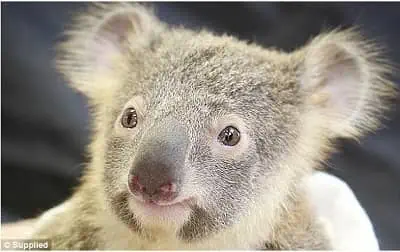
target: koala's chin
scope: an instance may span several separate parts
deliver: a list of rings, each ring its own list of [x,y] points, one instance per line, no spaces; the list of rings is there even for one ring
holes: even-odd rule
[[[192,199],[188,198],[177,199],[173,201],[166,203],[160,203],[152,201],[148,201],[132,196],[127,198],[129,208],[136,217],[141,224],[146,227],[156,226],[160,226],[165,227],[165,225],[171,226],[175,226],[177,228],[183,226],[186,221],[188,221],[192,211],[193,201]]]

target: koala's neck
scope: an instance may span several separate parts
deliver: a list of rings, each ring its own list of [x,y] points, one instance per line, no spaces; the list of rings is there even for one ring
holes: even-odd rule
[[[298,190],[298,195],[290,200],[288,200],[285,208],[280,210],[280,215],[279,220],[274,227],[271,235],[264,248],[266,249],[293,250],[313,249],[314,250],[328,250],[333,249],[331,245],[324,226],[319,222],[309,204],[309,202],[305,194],[301,194],[302,190]]]

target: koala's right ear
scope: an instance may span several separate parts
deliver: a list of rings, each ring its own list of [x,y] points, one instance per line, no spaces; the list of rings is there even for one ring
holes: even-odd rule
[[[66,39],[59,44],[56,61],[57,68],[63,74],[74,88],[90,97],[95,95],[92,93],[106,92],[113,83],[107,83],[107,81],[96,81],[96,76],[103,75],[111,70],[120,67],[123,56],[135,51],[144,51],[149,50],[157,39],[157,35],[163,30],[163,26],[148,8],[138,4],[124,3],[106,3],[102,4],[93,4],[87,11],[82,13],[77,16],[72,25],[66,32]]]

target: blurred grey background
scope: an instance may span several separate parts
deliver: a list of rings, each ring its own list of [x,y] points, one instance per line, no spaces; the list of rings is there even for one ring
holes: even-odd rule
[[[1,51],[1,103],[2,129],[1,136],[2,186],[1,219],[3,223],[34,216],[59,203],[69,196],[81,173],[84,160],[84,148],[88,141],[88,114],[85,98],[70,89],[53,68],[54,46],[70,17],[71,12],[82,9],[86,3],[20,3],[2,2],[1,7]],[[160,19],[173,25],[184,25],[191,28],[205,27],[218,33],[228,33],[250,41],[255,41],[267,47],[272,46],[289,51],[302,45],[310,38],[322,30],[339,26],[344,27],[358,24],[369,37],[378,39],[387,45],[392,60],[400,66],[400,3],[265,3],[261,2],[209,3],[174,3],[160,2],[154,4]],[[383,129],[363,140],[360,144],[347,141],[340,141],[341,150],[327,164],[329,171],[348,182],[372,219],[382,249],[400,249],[400,119],[399,100],[397,100],[391,118]],[[400,82],[398,75],[395,79],[398,86]]]

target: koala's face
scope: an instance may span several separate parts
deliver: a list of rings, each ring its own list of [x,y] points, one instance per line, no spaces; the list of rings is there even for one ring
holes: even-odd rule
[[[373,128],[376,124],[377,113],[385,104],[385,98],[390,89],[382,76],[386,69],[375,64],[377,54],[370,45],[365,45],[353,32],[333,33],[314,39],[309,45],[295,53],[287,54],[268,50],[227,37],[218,37],[205,32],[190,32],[183,29],[170,29],[161,24],[142,7],[128,4],[118,4],[99,7],[93,14],[87,13],[62,48],[59,58],[59,67],[76,88],[88,95],[96,111],[95,123],[97,130],[91,152],[102,175],[108,204],[127,225],[137,229],[149,227],[170,227],[183,241],[205,237],[242,221],[256,205],[274,204],[278,206],[284,199],[275,197],[277,191],[292,187],[299,171],[311,171],[313,165],[323,159],[322,154],[329,139],[338,136],[356,136],[361,134],[363,129]]]
[[[146,63],[132,63],[121,76],[122,85],[115,92],[108,117],[112,118],[108,123],[109,128],[106,134],[107,144],[104,169],[107,188],[115,188],[113,192],[129,193],[125,200],[140,223],[166,222],[179,223],[181,229],[179,234],[186,239],[191,239],[232,224],[256,202],[259,194],[266,192],[266,178],[269,173],[280,173],[273,165],[286,155],[296,137],[297,119],[301,107],[290,68],[268,54],[258,55],[260,49],[250,50],[244,45],[237,46],[233,40],[213,38],[213,42],[206,45],[201,43],[201,36],[189,35],[184,43],[163,41],[155,51],[147,54]],[[135,71],[142,71],[134,78],[130,78]],[[169,33],[169,40],[174,41],[174,33]]]

